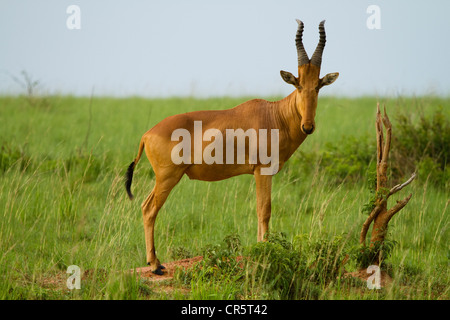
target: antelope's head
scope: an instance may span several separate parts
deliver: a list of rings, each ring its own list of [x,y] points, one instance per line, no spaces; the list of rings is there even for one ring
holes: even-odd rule
[[[296,43],[298,58],[298,78],[289,72],[284,71],[280,71],[281,76],[286,83],[296,86],[296,103],[298,111],[301,117],[301,130],[306,134],[312,134],[315,128],[315,117],[318,99],[318,93],[321,88],[334,82],[338,77],[340,73],[329,73],[320,79],[320,71],[323,51],[325,46],[326,38],[324,25],[325,21],[322,21],[319,25],[320,40],[311,59],[309,59],[302,42],[302,36],[304,27],[303,22],[297,19],[298,24],[298,28],[296,36]]]

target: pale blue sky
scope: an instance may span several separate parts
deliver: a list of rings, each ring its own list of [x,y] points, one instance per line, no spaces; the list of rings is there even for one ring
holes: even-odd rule
[[[0,0],[0,94],[24,92],[11,76],[19,77],[22,69],[41,82],[41,90],[47,93],[90,95],[93,88],[96,95],[131,96],[206,96],[239,95],[254,96],[287,95],[294,89],[283,82],[279,74],[281,69],[296,73],[297,63],[295,44],[296,17],[305,22],[304,45],[310,57],[318,41],[318,25],[321,20],[326,19],[327,42],[322,61],[322,76],[330,72],[340,72],[340,77],[332,86],[324,88],[321,94],[348,96],[371,95],[379,96],[405,94],[412,95],[433,94],[450,95],[450,77],[446,74],[449,70],[450,0],[416,1],[336,0],[308,1],[246,1],[242,0],[212,1],[175,1],[37,0]],[[81,8],[81,30],[70,30],[66,27],[67,7],[74,4]],[[370,15],[366,11],[369,5],[380,6],[381,30],[369,30],[365,22]]]

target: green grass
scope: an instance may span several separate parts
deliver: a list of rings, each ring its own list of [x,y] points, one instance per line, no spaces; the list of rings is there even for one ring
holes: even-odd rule
[[[0,97],[0,209],[0,299],[229,299],[300,298],[298,294],[270,295],[270,286],[249,266],[244,274],[218,273],[216,278],[201,274],[189,280],[172,280],[173,291],[161,293],[157,284],[133,277],[127,270],[145,265],[145,248],[140,203],[151,190],[154,180],[148,161],[142,161],[136,169],[133,184],[136,201],[128,201],[122,179],[128,165],[136,155],[139,141],[143,133],[169,115],[196,110],[232,108],[247,98],[217,98],[205,99],[183,98],[155,99],[131,98],[118,99],[97,97],[91,99],[66,96],[41,97],[31,105],[26,97]],[[317,130],[299,149],[273,183],[271,231],[286,233],[286,242],[295,243],[300,239],[311,245],[299,263],[314,263],[314,246],[338,238],[345,253],[357,244],[361,226],[366,217],[362,211],[370,196],[365,175],[341,176],[353,166],[345,162],[345,148],[361,144],[360,150],[375,150],[375,109],[377,100],[386,104],[395,132],[396,114],[407,112],[417,119],[421,112],[431,114],[440,108],[449,119],[450,100],[432,97],[376,99],[371,97],[352,99],[327,97],[320,99],[316,118]],[[395,282],[389,289],[369,291],[363,283],[348,280],[318,281],[327,277],[327,272],[318,273],[319,280],[306,289],[306,298],[337,299],[449,299],[448,188],[434,184],[423,174],[397,196],[403,198],[412,191],[413,196],[409,204],[391,220],[388,238],[396,242],[387,266]],[[238,234],[244,253],[254,251],[257,230],[255,186],[252,176],[240,176],[228,180],[211,183],[190,180],[185,177],[174,189],[156,221],[156,244],[160,261],[171,261],[176,247],[199,256],[209,246],[219,246],[229,234]],[[66,271],[69,265],[80,265],[83,275],[82,290],[65,290]],[[352,257],[346,266],[349,272],[358,269]]]

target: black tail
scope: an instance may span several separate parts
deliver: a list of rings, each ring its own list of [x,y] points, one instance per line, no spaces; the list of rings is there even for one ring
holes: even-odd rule
[[[135,167],[135,161],[133,161],[129,166],[126,173],[125,185],[127,193],[131,201],[134,197],[131,191],[131,187],[134,169]]]
[[[142,153],[144,149],[144,137],[143,137],[140,142],[139,147],[138,154],[134,161],[130,164],[127,170],[125,180],[125,185],[127,193],[131,201],[134,197],[131,191],[131,187],[133,175],[134,170],[141,157]]]

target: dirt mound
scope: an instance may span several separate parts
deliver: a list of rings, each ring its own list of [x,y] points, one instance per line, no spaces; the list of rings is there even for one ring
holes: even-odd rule
[[[203,257],[201,256],[197,256],[195,257],[181,260],[165,263],[164,262],[165,269],[161,270],[165,273],[160,276],[153,273],[150,267],[145,267],[133,269],[132,268],[131,272],[135,272],[142,277],[144,277],[151,281],[158,281],[167,280],[173,278],[174,272],[175,274],[176,269],[180,268],[187,269],[191,267],[198,262],[202,261]]]

